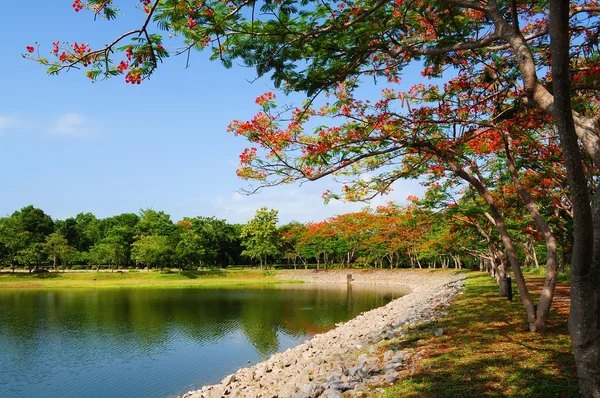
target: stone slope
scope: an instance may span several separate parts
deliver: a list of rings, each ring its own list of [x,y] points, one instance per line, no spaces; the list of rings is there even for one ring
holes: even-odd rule
[[[368,311],[328,332],[313,337],[301,345],[273,355],[267,360],[250,367],[241,369],[223,379],[221,383],[183,394],[185,398],[242,397],[290,397],[294,398],[339,397],[346,391],[353,395],[361,395],[368,385],[394,381],[399,375],[398,371],[417,358],[419,353],[389,350],[381,356],[377,347],[380,342],[401,337],[406,333],[405,328],[427,321],[434,320],[445,314],[444,310],[454,295],[462,290],[464,275],[447,272],[436,272],[401,270],[342,271],[281,271],[277,277],[286,280],[301,280],[318,283],[346,283],[348,274],[352,274],[353,284],[401,285],[410,288],[411,293],[393,301],[382,307]],[[433,333],[442,334],[443,330],[437,329]]]

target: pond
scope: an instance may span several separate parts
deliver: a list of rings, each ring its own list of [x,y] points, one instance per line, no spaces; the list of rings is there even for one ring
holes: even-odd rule
[[[274,353],[298,345],[315,334],[324,332],[364,311],[383,305],[405,293],[402,289],[388,287],[300,284],[284,284],[247,288],[212,289],[192,288],[170,289],[149,288],[121,289],[18,290],[6,289],[0,292],[0,396],[21,397],[162,397],[173,396],[219,381],[228,374],[262,360]]]

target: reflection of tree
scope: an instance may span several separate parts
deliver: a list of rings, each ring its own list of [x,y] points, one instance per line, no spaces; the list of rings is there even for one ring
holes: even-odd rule
[[[286,289],[277,288],[229,290],[223,289],[156,289],[9,291],[0,292],[0,338],[3,342],[2,350],[21,357],[35,357],[49,337],[74,341],[81,346],[87,341],[101,342],[107,354],[119,354],[121,349],[140,350],[146,353],[165,348],[174,335],[183,336],[198,344],[211,344],[240,329],[260,354],[265,356],[279,350],[279,334],[285,334],[297,338],[322,332],[362,312],[389,301],[386,296],[360,287],[310,287],[300,285]]]
[[[353,306],[352,293],[352,284],[348,283],[347,285],[346,296],[346,303],[348,311],[351,313],[353,312],[352,310]]]
[[[241,324],[243,332],[251,343],[263,357],[273,353],[277,352],[279,348],[278,333],[282,326],[285,313],[284,308],[287,309],[287,306],[282,307],[276,290],[267,289],[262,291],[258,291],[254,294],[255,300],[245,300],[242,307],[241,318]]]

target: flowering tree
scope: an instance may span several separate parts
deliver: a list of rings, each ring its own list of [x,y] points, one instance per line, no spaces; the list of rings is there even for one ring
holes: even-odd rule
[[[427,174],[440,178],[456,176],[471,185],[487,205],[491,222],[497,230],[508,256],[532,330],[544,329],[544,314],[552,299],[554,272],[551,266],[537,311],[522,278],[519,260],[500,207],[488,185],[490,176],[479,165],[489,153],[511,146],[510,138],[525,119],[531,128],[553,130],[556,118],[562,140],[568,139],[567,126],[572,139],[566,160],[574,206],[575,240],[572,267],[572,335],[582,389],[586,396],[600,396],[599,266],[600,238],[593,235],[590,220],[600,222],[600,204],[592,209],[588,189],[594,186],[594,173],[586,174],[581,158],[590,158],[596,168],[600,166],[600,121],[597,102],[599,65],[597,31],[600,9],[595,1],[550,2],[562,5],[561,12],[548,15],[546,1],[396,0],[310,0],[240,1],[142,0],[139,7],[146,13],[139,27],[119,36],[104,48],[92,49],[85,44],[53,43],[50,59],[41,57],[39,48],[28,46],[26,56],[48,65],[50,74],[82,66],[90,79],[124,75],[127,82],[138,84],[153,73],[158,64],[172,53],[188,54],[193,49],[211,48],[213,57],[229,67],[236,58],[256,67],[258,75],[269,74],[277,86],[285,90],[305,92],[309,98],[304,106],[277,108],[271,92],[256,100],[262,109],[252,120],[231,122],[230,130],[254,143],[241,157],[240,177],[259,181],[259,187],[342,174],[352,180],[340,192],[326,195],[356,200],[387,192],[397,179]],[[411,64],[423,65],[423,78],[444,78],[440,84],[418,84],[406,91],[399,90],[400,72]],[[87,9],[109,20],[118,16],[117,0],[74,0],[75,11]],[[356,89],[370,78],[386,83],[381,100],[371,103],[356,96]],[[169,52],[163,46],[162,35],[150,32],[155,27],[183,38],[179,49]],[[533,202],[516,187],[539,231],[548,238]],[[549,54],[550,24],[560,23],[551,33],[563,46]],[[332,124],[309,131],[309,120],[333,119]],[[314,106],[316,95],[329,94],[332,101],[320,107]],[[566,81],[563,86],[552,79],[552,72]],[[359,178],[367,172],[371,178]],[[552,89],[562,96],[555,98]]]

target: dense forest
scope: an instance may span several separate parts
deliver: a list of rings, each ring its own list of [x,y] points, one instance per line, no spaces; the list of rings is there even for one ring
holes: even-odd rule
[[[200,267],[225,267],[235,265],[256,265],[269,268],[274,265],[298,268],[351,268],[369,267],[392,268],[408,267],[417,268],[467,268],[484,269],[496,276],[497,267],[508,260],[485,218],[485,214],[475,201],[436,210],[433,200],[412,198],[411,204],[403,207],[393,204],[337,216],[318,222],[304,224],[293,222],[278,226],[278,210],[262,208],[257,211],[255,217],[246,224],[234,224],[212,217],[186,217],[175,223],[166,212],[148,209],[101,219],[90,213],[82,213],[64,220],[53,219],[41,209],[27,206],[0,220],[0,264],[13,270],[18,267],[36,271],[50,266],[56,270],[92,268],[162,268],[196,269]],[[525,266],[538,267],[546,261],[547,253],[538,233],[524,214],[515,214],[510,230],[517,239],[519,254]],[[571,227],[568,219],[556,218],[562,232],[560,264],[564,269],[568,255],[568,237]]]

